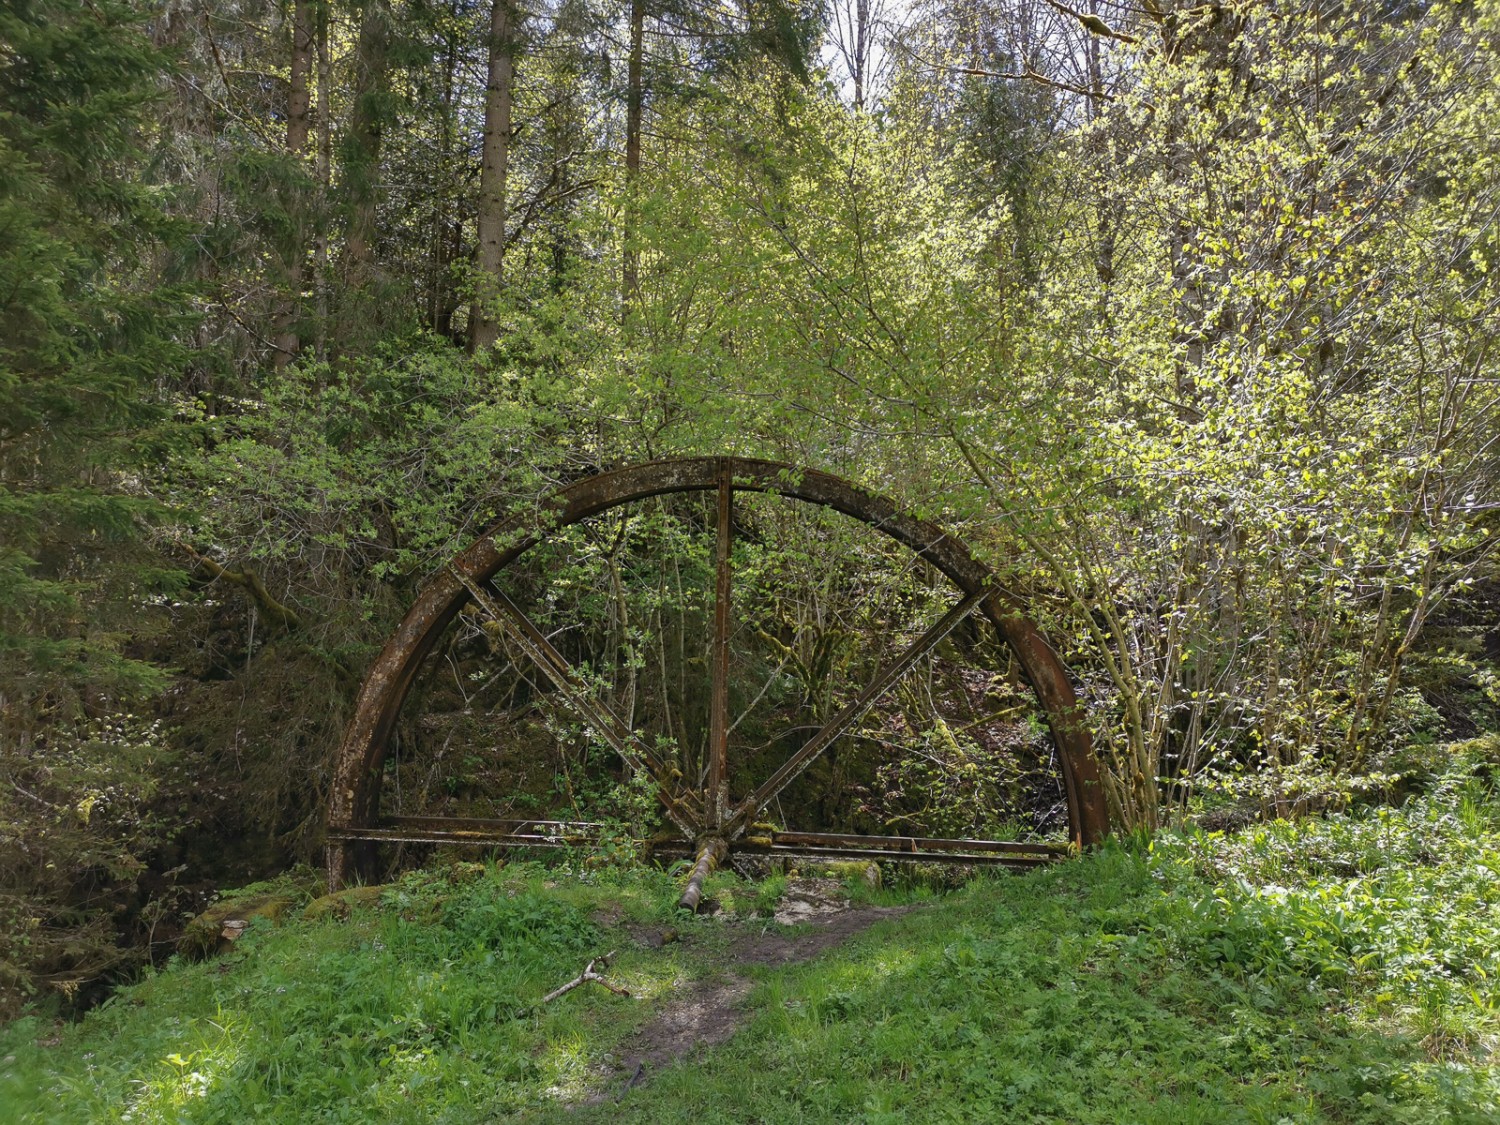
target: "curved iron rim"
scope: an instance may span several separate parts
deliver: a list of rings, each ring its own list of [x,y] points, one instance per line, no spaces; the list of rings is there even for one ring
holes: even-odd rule
[[[555,530],[628,503],[677,492],[712,491],[728,473],[732,490],[775,494],[832,509],[860,521],[907,547],[938,569],[966,595],[989,591],[980,608],[1013,651],[1047,716],[1062,768],[1073,840],[1084,847],[1101,841],[1110,827],[1091,740],[1077,696],[1064,665],[1011,593],[1003,589],[964,543],[935,524],[906,514],[893,501],[831,474],[773,461],[711,456],[649,462],[600,473],[555,490],[530,511],[497,520],[428,581],[367,672],[338,754],[329,806],[329,828],[372,827],[378,814],[380,782],[392,731],[423,659],[470,597],[463,580],[482,585]],[[352,854],[347,843],[330,846],[330,878],[339,878]]]

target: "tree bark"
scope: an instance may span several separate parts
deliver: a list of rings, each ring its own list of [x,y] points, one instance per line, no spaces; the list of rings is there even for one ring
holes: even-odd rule
[[[314,25],[311,0],[294,0],[289,82],[290,87],[287,116],[286,151],[300,163],[305,156],[308,142],[311,106],[309,81],[312,68],[314,40]],[[288,250],[286,261],[287,282],[290,294],[281,315],[273,359],[276,369],[281,370],[296,356],[300,342],[296,322],[306,277],[305,259],[306,251],[300,221]],[[295,217],[300,218],[303,208],[298,206]]]
[[[271,595],[258,573],[243,565],[239,570],[230,570],[186,544],[177,544],[211,580],[221,580],[240,587],[246,591],[262,615],[278,628],[289,633],[302,629],[303,619],[294,610]]]
[[[390,42],[390,10],[388,0],[369,0],[364,4],[356,50],[349,149],[345,169],[349,221],[343,257],[347,282],[356,288],[373,280],[380,156],[386,115],[385,102]]]
[[[314,25],[311,0],[295,0],[293,10],[293,32],[289,79],[290,89],[288,109],[286,144],[288,152],[300,156],[305,153],[309,136],[311,107],[310,78],[314,49]]]
[[[626,187],[622,229],[623,254],[622,261],[622,304],[627,312],[638,297],[639,281],[639,250],[635,247],[638,183],[641,159],[641,140],[644,100],[643,77],[643,38],[646,0],[631,0],[629,49],[627,79],[627,103],[625,161]]]
[[[314,278],[316,297],[317,352],[321,359],[324,353],[329,301],[327,269],[329,253],[328,223],[326,208],[331,181],[332,149],[331,103],[332,65],[329,44],[329,2],[324,0],[318,4],[317,31],[317,116],[318,144],[316,158],[316,175],[319,191],[319,213],[314,242]]]
[[[477,287],[470,320],[470,351],[477,354],[498,340],[499,328],[493,305],[503,284],[507,210],[506,206],[509,154],[512,130],[515,41],[518,17],[509,0],[493,0],[489,41],[489,58],[485,105],[485,123],[477,222]]]
[[[453,218],[451,209],[460,206],[461,201],[452,196],[445,196],[442,202],[434,208],[430,227],[428,252],[429,268],[426,284],[426,307],[428,324],[434,332],[438,332],[450,282],[447,251],[447,229]],[[455,121],[454,106],[458,61],[458,46],[456,40],[449,39],[444,58],[442,114],[438,135],[437,166],[447,175],[452,166]]]

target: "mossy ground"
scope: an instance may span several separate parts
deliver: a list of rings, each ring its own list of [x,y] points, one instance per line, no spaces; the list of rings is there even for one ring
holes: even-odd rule
[[[641,1027],[684,989],[727,971],[738,935],[775,925],[762,914],[777,890],[719,875],[713,889],[731,917],[681,919],[672,911],[676,881],[655,872],[572,875],[528,865],[416,873],[349,918],[255,924],[223,960],[174,966],[126,989],[75,1026],[26,1019],[0,1032],[0,1118],[16,1122],[485,1122],[1193,1122],[1488,1122],[1500,1120],[1500,1082],[1491,1060],[1500,1025],[1500,806],[1488,781],[1461,762],[1434,790],[1403,805],[1254,828],[1234,836],[1162,836],[1153,844],[1118,845],[1036,874],[979,878],[951,894],[855,890],[886,903],[926,897],[923,907],[879,923],[811,963],[735,967],[755,984],[743,999],[745,1024],[730,1043],[628,1082],[613,1069]],[[608,974],[631,998],[588,985],[530,1014],[516,1015],[610,948],[619,952]],[[650,937],[670,927],[682,938],[654,947]]]

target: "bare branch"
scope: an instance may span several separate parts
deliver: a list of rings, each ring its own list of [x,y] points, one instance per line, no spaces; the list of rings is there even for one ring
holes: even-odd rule
[[[548,993],[533,1005],[521,1009],[516,1012],[514,1018],[519,1019],[524,1018],[539,1008],[559,998],[586,983],[596,983],[614,994],[629,997],[630,993],[627,989],[613,984],[595,971],[595,965],[608,966],[616,951],[611,951],[602,957],[590,960],[583,971],[576,977]]]
[[[1140,43],[1136,37],[1117,31],[1097,15],[1080,12],[1056,0],[1047,0],[1048,4],[1054,9],[1075,19],[1090,33],[1132,45]]]

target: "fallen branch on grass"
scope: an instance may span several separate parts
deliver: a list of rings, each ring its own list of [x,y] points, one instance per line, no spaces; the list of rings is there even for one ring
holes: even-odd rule
[[[590,960],[579,975],[541,998],[537,1003],[517,1012],[515,1018],[520,1019],[586,983],[597,983],[611,992],[626,997],[631,996],[628,990],[613,984],[594,970],[596,965],[608,966],[616,951],[612,951],[602,957]]]

